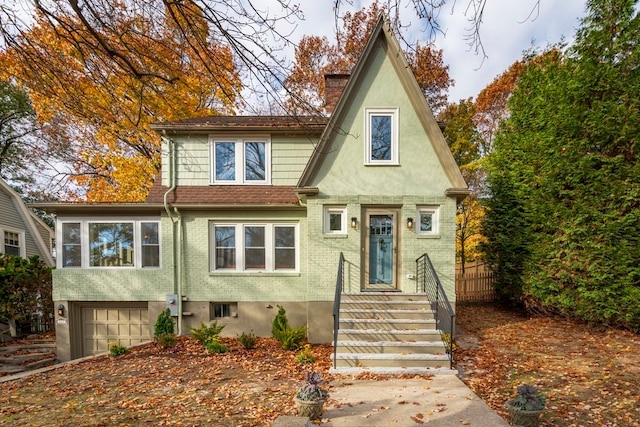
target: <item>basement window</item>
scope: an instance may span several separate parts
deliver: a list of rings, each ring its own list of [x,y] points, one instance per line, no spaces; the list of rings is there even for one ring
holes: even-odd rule
[[[224,319],[233,318],[237,317],[237,303],[211,303],[211,320],[220,319]]]

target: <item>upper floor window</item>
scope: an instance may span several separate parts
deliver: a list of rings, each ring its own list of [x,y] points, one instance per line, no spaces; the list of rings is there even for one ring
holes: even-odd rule
[[[211,223],[211,237],[212,271],[296,271],[298,263],[298,249],[299,245],[298,228],[297,224],[277,224]]]
[[[423,207],[418,207],[418,226],[417,230],[418,234],[429,235],[437,235],[439,232],[439,208],[436,206],[427,206]]]
[[[225,138],[216,138],[211,141],[211,183],[216,184],[268,184],[270,180],[270,144],[266,138],[247,139]]]
[[[3,245],[0,249],[0,253],[3,253],[7,255],[25,256],[24,233],[20,231],[8,230],[3,230]]]
[[[62,268],[77,267],[160,267],[159,221],[134,220],[130,221],[82,221],[66,221],[61,223],[61,241],[62,255],[60,263]]]
[[[398,165],[398,108],[369,108],[365,110],[365,138],[366,144],[365,149],[366,153],[365,164],[374,165]]]

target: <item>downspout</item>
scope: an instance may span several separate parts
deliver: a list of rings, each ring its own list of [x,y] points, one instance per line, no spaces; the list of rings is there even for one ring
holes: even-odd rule
[[[172,223],[173,249],[173,259],[175,268],[173,278],[173,288],[177,295],[177,306],[178,310],[177,323],[178,335],[182,335],[182,302],[181,257],[182,233],[181,235],[182,219],[180,214],[176,206],[174,209],[177,219],[173,216],[169,207],[168,197],[170,193],[174,191],[176,187],[176,175],[175,171],[176,165],[176,154],[175,141],[166,137],[166,131],[163,131],[162,141],[167,142],[169,151],[169,174],[170,188],[164,193],[163,200],[163,204],[166,212]],[[176,233],[178,236],[176,239]]]

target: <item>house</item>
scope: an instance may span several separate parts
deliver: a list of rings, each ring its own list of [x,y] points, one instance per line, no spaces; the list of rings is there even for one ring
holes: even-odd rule
[[[65,308],[57,318],[58,359],[65,360],[105,351],[112,342],[128,345],[152,339],[154,322],[162,309],[171,308],[180,334],[189,333],[189,328],[216,320],[226,325],[224,333],[231,336],[251,331],[260,336],[271,336],[271,322],[282,305],[292,326],[307,325],[309,342],[333,341],[333,311],[338,265],[344,295],[416,294],[422,292],[416,281],[416,259],[427,252],[449,300],[455,305],[455,203],[469,194],[462,175],[385,19],[380,17],[361,58],[350,75],[329,76],[327,109],[331,111],[330,117],[217,116],[156,124],[153,128],[163,136],[162,171],[144,204],[39,204],[43,208],[56,212],[59,254],[54,279],[54,303]]]
[[[0,179],[0,234],[2,238],[0,242],[0,254],[14,255],[26,258],[36,255],[49,267],[54,267],[53,248],[55,240],[54,231],[31,210],[27,208],[19,194],[8,185],[4,180]]]

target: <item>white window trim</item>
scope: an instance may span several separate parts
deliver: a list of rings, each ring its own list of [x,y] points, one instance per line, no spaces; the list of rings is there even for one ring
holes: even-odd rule
[[[439,206],[422,206],[417,209],[416,231],[418,235],[428,235],[430,236],[439,235]],[[421,214],[432,214],[432,231],[421,231]]]
[[[26,258],[26,234],[25,230],[22,230],[9,227],[2,227],[0,230],[0,239],[1,237],[0,246],[0,253],[5,254],[6,256],[6,252],[4,238],[4,233],[7,232],[14,233],[18,234],[19,242],[19,250],[21,258]]]
[[[248,138],[239,138],[236,136],[225,137],[224,135],[209,136],[209,150],[210,182],[211,185],[271,185],[271,141],[269,137],[264,135],[259,135]],[[245,180],[245,144],[251,142],[261,142],[265,143],[265,180],[260,181],[254,180]],[[227,142],[235,144],[235,180],[216,180],[216,171],[215,144],[218,142]]]
[[[162,227],[160,219],[156,217],[152,218],[146,217],[136,217],[125,220],[121,218],[106,217],[104,218],[67,218],[57,221],[57,227],[56,234],[59,238],[60,253],[56,260],[57,268],[72,269],[92,269],[117,270],[139,270],[158,269],[162,268]],[[89,231],[89,223],[134,223],[134,266],[90,266]],[[66,267],[63,265],[64,249],[65,241],[64,243],[63,223],[80,223],[80,234],[81,266],[70,266]],[[142,266],[142,240],[141,223],[148,223],[158,223],[159,259],[159,266]]]
[[[399,108],[365,108],[365,165],[378,166],[399,165]],[[391,160],[371,160],[371,116],[391,116]]]
[[[343,235],[347,234],[347,211],[346,206],[325,206],[324,209],[323,221],[324,225],[324,234],[335,235]],[[341,230],[330,230],[330,213],[341,213]]]
[[[278,222],[241,222],[211,221],[209,227],[209,232],[210,272],[215,273],[295,273],[299,272],[300,260],[300,236],[298,223]],[[265,269],[246,269],[244,256],[245,250],[245,243],[244,228],[253,226],[265,227]],[[295,253],[295,269],[275,269],[275,227],[294,227],[295,237],[294,245]],[[216,268],[216,261],[215,231],[215,226],[230,227],[235,227],[235,240],[236,262],[235,268]]]

